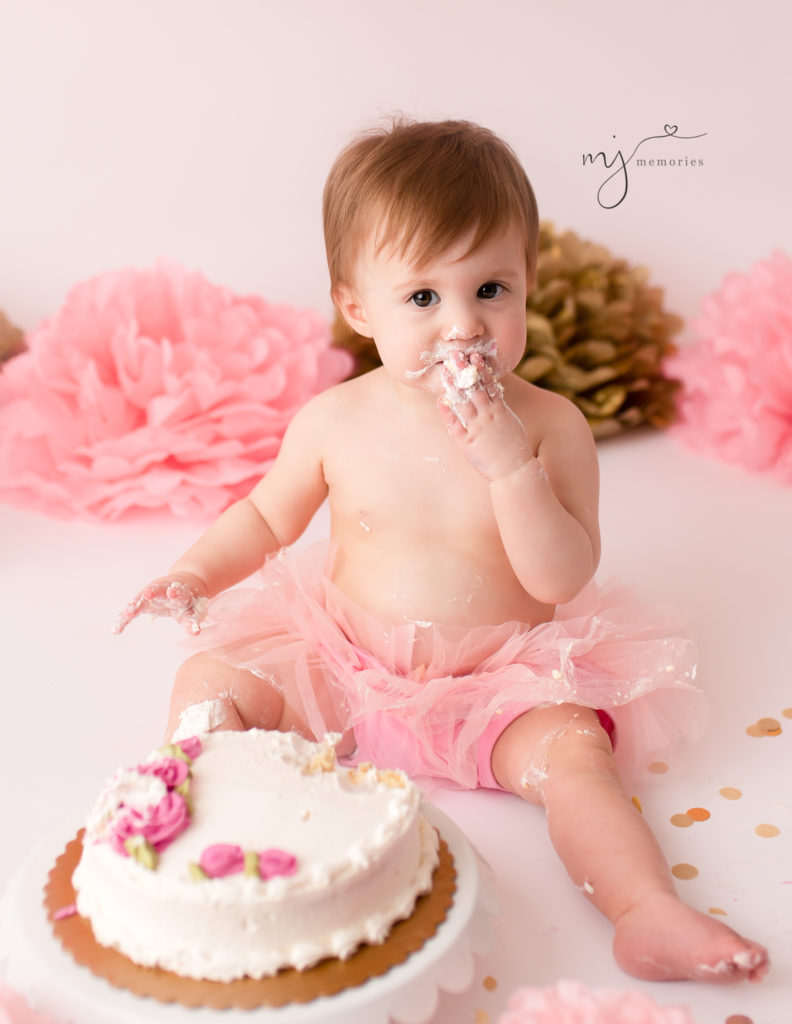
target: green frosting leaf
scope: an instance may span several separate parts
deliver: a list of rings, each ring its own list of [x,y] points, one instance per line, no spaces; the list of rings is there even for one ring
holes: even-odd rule
[[[130,857],[142,866],[149,870],[155,870],[158,863],[158,856],[152,845],[141,835],[134,835],[127,838],[124,842],[124,847]]]
[[[259,854],[255,851],[247,851],[244,855],[244,874],[247,876],[260,877],[259,863]]]
[[[158,749],[160,750],[157,751],[168,757],[175,758],[184,761],[189,765],[192,765],[192,760],[182,749],[178,744],[168,744]]]

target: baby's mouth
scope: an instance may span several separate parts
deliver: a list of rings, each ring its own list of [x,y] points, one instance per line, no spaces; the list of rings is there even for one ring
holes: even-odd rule
[[[441,365],[448,366],[453,360],[457,353],[461,353],[468,362],[473,354],[478,353],[486,361],[497,357],[497,342],[495,338],[489,338],[466,344],[461,344],[452,340],[442,339],[431,352],[422,354],[421,360],[432,366]]]
[[[425,365],[419,370],[407,371],[405,375],[408,379],[417,379],[424,378],[433,371],[437,371],[440,376],[439,380],[432,374],[433,384],[436,379],[440,386],[439,390],[445,390],[445,386],[442,382],[442,372],[444,368],[451,377],[456,387],[463,391],[475,387],[479,379],[478,369],[469,360],[477,352],[497,376],[497,370],[494,362],[497,356],[497,339],[491,338],[462,346],[457,342],[444,339],[436,344],[432,349],[421,354],[421,362]],[[458,353],[464,357],[464,365],[460,368],[454,359]]]

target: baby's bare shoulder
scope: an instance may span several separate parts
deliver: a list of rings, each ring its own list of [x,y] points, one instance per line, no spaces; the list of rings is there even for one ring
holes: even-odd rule
[[[347,414],[360,405],[376,399],[378,391],[377,371],[371,371],[356,377],[349,379],[328,388],[312,398],[303,408],[309,411],[309,415],[320,416],[331,416],[335,414]]]
[[[317,429],[330,427],[333,423],[345,419],[365,400],[369,390],[363,376],[347,380],[326,389],[308,400],[297,412],[290,423],[302,429]]]
[[[508,403],[526,426],[541,435],[552,434],[560,430],[589,430],[588,425],[582,413],[572,401],[557,393],[537,386],[523,380],[512,374],[507,386],[506,399]]]

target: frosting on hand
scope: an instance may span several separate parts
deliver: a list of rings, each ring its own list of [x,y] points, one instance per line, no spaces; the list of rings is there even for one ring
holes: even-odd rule
[[[120,634],[133,619],[142,613],[173,618],[189,632],[194,635],[200,632],[200,623],[205,614],[208,603],[206,597],[200,594],[196,587],[191,586],[181,580],[168,578],[155,581],[143,589],[120,613],[113,628],[114,634]]]

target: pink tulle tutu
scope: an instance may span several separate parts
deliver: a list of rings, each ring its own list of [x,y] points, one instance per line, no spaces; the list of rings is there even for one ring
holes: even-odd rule
[[[346,597],[327,577],[327,545],[281,553],[267,562],[255,588],[229,590],[212,601],[200,637],[187,643],[263,678],[281,692],[315,736],[354,728],[358,759],[406,769],[411,775],[444,778],[466,789],[479,785],[477,765],[481,738],[499,719],[504,725],[531,707],[569,702],[607,712],[615,724],[617,756],[622,765],[641,765],[667,754],[681,737],[698,739],[706,717],[705,697],[694,685],[696,651],[692,641],[680,635],[667,610],[641,608],[630,589],[617,584],[589,585],[572,601],[558,608],[553,620],[530,629],[519,621],[469,628],[448,628],[409,621],[387,626]]]

